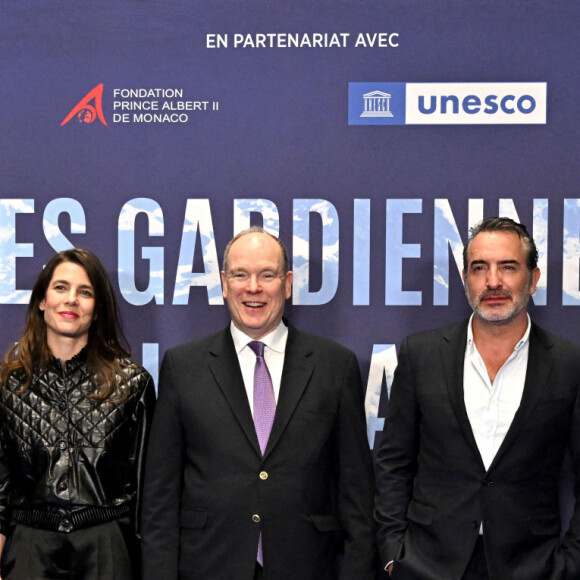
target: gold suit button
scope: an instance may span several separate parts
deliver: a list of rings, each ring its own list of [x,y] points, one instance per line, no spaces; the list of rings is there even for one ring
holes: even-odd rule
[[[261,471],[259,475],[259,476],[261,480],[265,480],[268,479],[268,473],[265,471]]]
[[[260,516],[258,514],[254,514],[253,516],[252,514],[252,521],[255,523],[259,523],[261,520]]]

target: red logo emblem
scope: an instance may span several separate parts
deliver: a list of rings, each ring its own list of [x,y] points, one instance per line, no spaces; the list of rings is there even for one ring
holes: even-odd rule
[[[98,118],[106,127],[107,123],[103,114],[102,105],[103,82],[93,88],[70,112],[60,125],[62,126],[68,123],[75,115],[80,123],[91,123]],[[90,103],[94,100],[94,104]]]

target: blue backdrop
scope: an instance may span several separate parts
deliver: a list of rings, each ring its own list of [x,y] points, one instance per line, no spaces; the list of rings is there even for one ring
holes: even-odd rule
[[[102,258],[119,291],[123,322],[134,353],[155,376],[165,348],[223,327],[229,318],[221,296],[219,274],[224,246],[237,230],[256,222],[279,234],[289,248],[296,281],[286,314],[303,329],[333,337],[357,352],[367,390],[366,403],[371,448],[380,434],[399,341],[405,334],[443,324],[469,314],[460,278],[460,254],[470,225],[489,215],[505,214],[527,223],[539,243],[542,280],[531,315],[542,325],[577,340],[577,307],[580,303],[580,209],[577,96],[580,92],[580,4],[575,1],[543,2],[370,0],[302,1],[85,1],[67,2],[25,1],[4,4],[0,21],[0,170],[0,346],[3,352],[20,336],[31,285],[53,252],[72,245],[90,248]]]

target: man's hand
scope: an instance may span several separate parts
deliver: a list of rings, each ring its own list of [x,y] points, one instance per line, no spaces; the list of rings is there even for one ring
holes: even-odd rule
[[[0,556],[1,556],[4,549],[4,546],[6,541],[6,537],[4,534],[0,534]],[[0,580],[2,580],[1,575],[1,570],[0,573]]]

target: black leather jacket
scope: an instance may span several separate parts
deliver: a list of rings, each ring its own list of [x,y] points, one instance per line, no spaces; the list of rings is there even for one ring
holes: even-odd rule
[[[64,533],[98,524],[129,514],[138,523],[137,508],[139,504],[145,449],[155,398],[153,382],[147,371],[133,362],[125,369],[130,395],[121,403],[94,400],[85,396],[93,390],[86,366],[86,348],[64,364],[54,358],[49,367],[34,377],[31,386],[21,394],[16,394],[22,385],[16,372],[12,374],[6,387],[0,386],[0,533],[7,534],[11,521]]]

